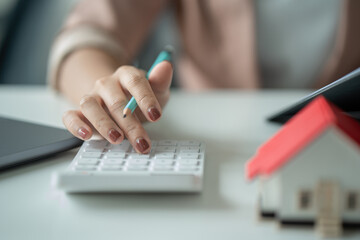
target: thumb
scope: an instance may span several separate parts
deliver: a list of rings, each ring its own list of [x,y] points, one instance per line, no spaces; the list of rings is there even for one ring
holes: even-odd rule
[[[151,72],[149,76],[149,82],[155,94],[160,93],[166,92],[170,87],[172,79],[173,73],[173,68],[171,63],[167,61],[163,61],[155,66]]]

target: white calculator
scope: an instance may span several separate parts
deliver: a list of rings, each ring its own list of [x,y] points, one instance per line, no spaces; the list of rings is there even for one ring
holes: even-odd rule
[[[113,145],[105,140],[91,140],[83,143],[77,154],[69,166],[65,171],[57,173],[55,179],[55,183],[57,187],[67,192],[198,192],[202,190],[204,165],[205,144],[198,141],[184,141],[168,140],[152,141],[152,148],[150,154],[138,154],[127,140],[118,145]]]

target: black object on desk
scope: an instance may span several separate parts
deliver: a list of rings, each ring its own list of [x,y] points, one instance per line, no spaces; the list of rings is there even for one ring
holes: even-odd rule
[[[0,117],[0,169],[3,169],[45,158],[49,156],[81,145],[82,141],[73,136],[67,131],[63,129],[41,125],[7,118]]]
[[[308,103],[317,96],[322,95],[327,99],[336,105],[348,114],[355,119],[360,122],[360,67],[345,76],[334,82],[304,97],[294,104],[279,112],[267,118],[267,120],[271,122],[284,123],[287,121],[300,110]]]

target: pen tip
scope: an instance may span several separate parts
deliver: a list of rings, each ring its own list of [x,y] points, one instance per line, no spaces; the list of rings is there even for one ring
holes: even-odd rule
[[[126,118],[126,114],[125,115],[124,113],[123,118]]]

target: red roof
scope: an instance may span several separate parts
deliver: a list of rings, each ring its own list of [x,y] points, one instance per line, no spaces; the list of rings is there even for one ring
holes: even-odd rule
[[[360,146],[360,124],[349,116],[344,113],[334,105],[329,102],[322,96],[315,99],[304,108],[285,124],[275,135],[259,148],[255,156],[248,161],[246,168],[246,176],[249,180],[259,175],[270,175],[279,168],[281,167],[294,156],[303,149],[321,134],[325,130],[331,126],[335,126],[342,131],[352,139]]]

